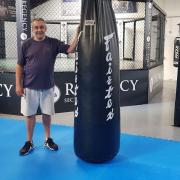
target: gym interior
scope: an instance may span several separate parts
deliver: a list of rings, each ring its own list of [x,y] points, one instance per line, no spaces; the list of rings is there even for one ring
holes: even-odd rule
[[[179,0],[138,0],[132,1],[112,0],[112,8],[115,16],[118,39],[119,59],[119,73],[120,79],[119,84],[120,98],[120,146],[118,154],[110,161],[96,164],[85,162],[77,157],[74,152],[73,140],[74,126],[74,115],[75,91],[74,89],[75,53],[66,55],[62,54],[57,55],[54,72],[55,78],[54,98],[56,114],[52,118],[52,134],[60,146],[59,152],[49,152],[44,150],[42,144],[43,134],[43,130],[40,125],[42,123],[40,110],[38,110],[37,119],[38,122],[35,129],[34,140],[36,144],[35,150],[29,156],[21,157],[17,154],[22,142],[26,138],[25,125],[25,119],[20,112],[20,97],[17,96],[15,90],[15,69],[18,57],[19,48],[19,44],[21,44],[20,33],[23,28],[28,30],[27,36],[31,38],[31,20],[40,17],[45,19],[47,27],[46,35],[55,38],[59,39],[69,44],[74,36],[74,33],[81,20],[82,6],[83,0],[18,0],[14,1],[6,0],[0,0],[1,4],[0,9],[0,136],[3,144],[0,150],[2,156],[2,180],[13,179],[37,179],[41,178],[46,179],[68,179],[77,178],[85,180],[94,178],[98,180],[111,178],[118,179],[130,179],[134,180],[143,179],[178,179],[180,174],[178,170],[180,142],[180,115],[179,103],[180,99],[178,83],[178,67],[180,48],[180,13],[177,7],[180,6]],[[8,15],[1,13],[2,4],[8,9]],[[26,25],[21,15],[22,12],[27,13],[26,20]]]

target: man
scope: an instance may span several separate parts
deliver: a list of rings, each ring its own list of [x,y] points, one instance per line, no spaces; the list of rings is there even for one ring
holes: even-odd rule
[[[37,18],[32,21],[32,30],[33,34],[32,38],[27,39],[23,44],[21,48],[21,56],[18,60],[16,67],[16,94],[21,97],[21,113],[26,116],[27,136],[27,140],[24,145],[20,150],[20,155],[25,155],[29,153],[33,148],[33,140],[32,142],[34,126],[35,128],[36,119],[35,115],[36,115],[38,107],[40,107],[42,115],[42,119],[45,131],[45,146],[51,150],[58,150],[58,146],[51,137],[50,133],[51,117],[54,113],[54,93],[53,89],[54,85],[54,66],[57,54],[60,53],[64,53],[66,54],[74,52],[75,49],[78,42],[79,28],[77,28],[77,32],[71,45],[64,44],[64,43],[54,38],[51,38],[45,35],[47,28],[44,19],[40,18]]]

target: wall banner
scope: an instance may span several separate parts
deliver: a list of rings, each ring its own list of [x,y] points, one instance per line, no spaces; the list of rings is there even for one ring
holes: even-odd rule
[[[148,103],[148,71],[144,70],[130,70],[126,71],[121,71],[120,74],[120,90],[121,106],[126,106],[142,104]],[[55,83],[54,93],[55,109],[56,113],[67,112],[73,111],[74,109],[74,72],[56,72],[55,75]],[[9,114],[20,114],[20,97],[17,96],[15,92],[15,73],[1,73],[0,76],[0,113]]]

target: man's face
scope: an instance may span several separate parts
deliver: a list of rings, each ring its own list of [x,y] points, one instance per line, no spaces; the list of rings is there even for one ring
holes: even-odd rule
[[[47,30],[46,25],[44,21],[34,21],[32,24],[32,31],[34,35],[34,39],[40,41],[44,39],[46,30]]]

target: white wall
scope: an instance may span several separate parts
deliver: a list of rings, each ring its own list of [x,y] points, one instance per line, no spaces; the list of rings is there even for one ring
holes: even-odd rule
[[[164,10],[165,0],[154,0],[154,1],[160,8]],[[174,0],[172,0],[172,1],[173,1]]]
[[[180,24],[180,0],[156,0],[156,3],[166,12],[167,16],[166,20],[167,20],[166,24],[165,39],[165,46],[164,57],[165,55],[164,64],[164,79],[167,80],[176,80],[177,78],[177,68],[173,67],[173,57],[174,45],[174,41],[175,37],[179,35],[179,29],[177,25],[179,22]]]

